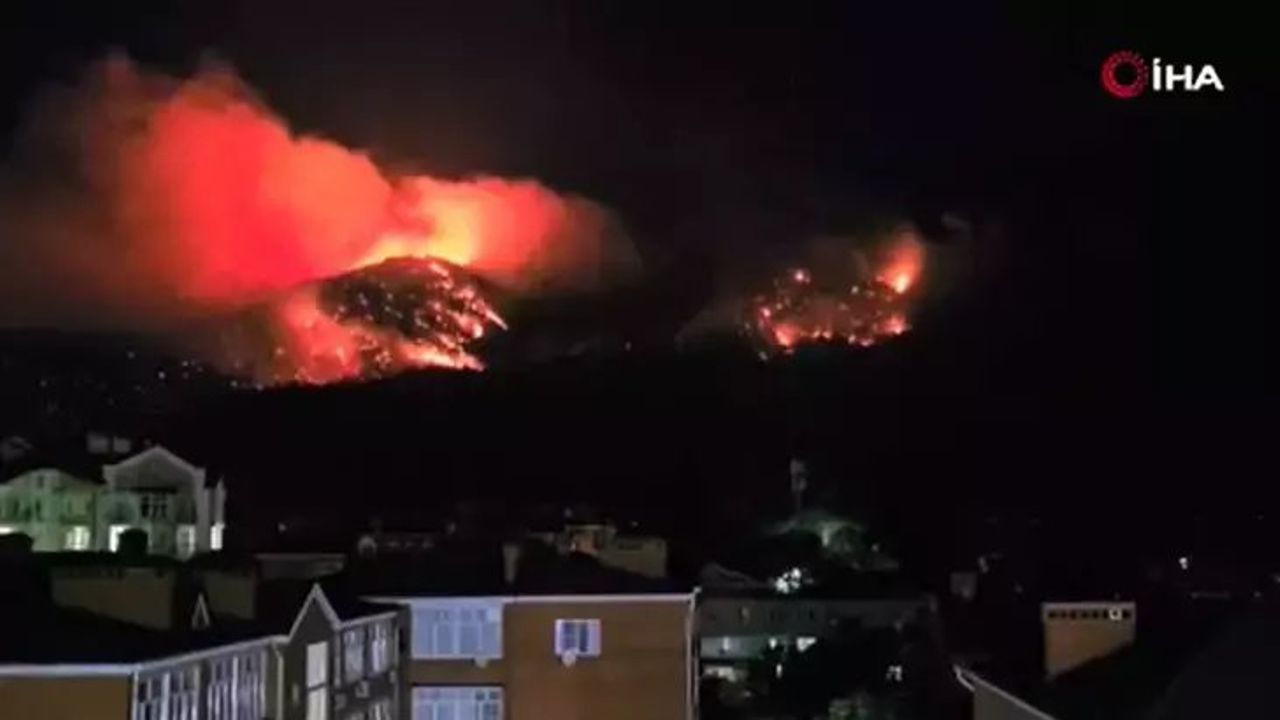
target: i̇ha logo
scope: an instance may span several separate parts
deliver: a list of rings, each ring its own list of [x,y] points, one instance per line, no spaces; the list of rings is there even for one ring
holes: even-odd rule
[[[1198,67],[1188,64],[1176,65],[1163,62],[1159,57],[1153,58],[1150,68],[1142,56],[1132,51],[1117,51],[1107,57],[1101,68],[1101,82],[1105,90],[1117,98],[1130,99],[1142,94],[1149,85],[1154,92],[1186,91],[1195,93],[1208,87],[1222,93],[1225,88],[1214,67],[1209,64]]]

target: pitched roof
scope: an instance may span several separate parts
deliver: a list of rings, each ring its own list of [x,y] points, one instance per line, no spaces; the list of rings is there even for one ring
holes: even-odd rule
[[[83,610],[62,608],[46,602],[4,602],[0,607],[0,664],[36,665],[47,664],[70,665],[131,663],[154,660],[254,639],[263,635],[251,627],[218,624],[203,630],[182,629],[159,631],[94,614]]]
[[[320,580],[275,579],[261,581],[256,591],[255,624],[264,631],[279,634],[289,634],[317,587],[322,591],[319,597],[333,612],[339,623],[396,611],[398,607],[366,602],[350,590],[345,578],[333,577]]]
[[[77,435],[70,438],[62,438],[31,444],[26,451],[0,464],[0,484],[32,470],[45,469],[56,469],[75,477],[98,483],[103,483],[104,468],[108,466],[125,467],[143,461],[147,458],[159,456],[184,469],[206,471],[206,484],[214,483],[219,475],[192,462],[184,450],[180,453],[171,449],[165,444],[142,442],[132,444],[130,452],[125,453],[89,451],[85,435]]]

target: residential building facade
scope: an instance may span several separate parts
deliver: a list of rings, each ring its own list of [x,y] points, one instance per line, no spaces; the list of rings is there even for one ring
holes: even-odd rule
[[[42,468],[19,475],[0,485],[0,534],[23,533],[32,538],[34,550],[38,552],[69,550],[89,550],[94,548],[95,532],[98,528],[100,485],[76,477],[55,468]]]
[[[407,634],[407,612],[395,606],[369,607],[354,613],[339,613],[315,584],[288,634],[282,638],[276,649],[279,662],[279,695],[272,718],[280,720],[397,720],[404,717],[406,683],[402,680],[406,661],[402,656],[403,639]]]
[[[314,585],[287,630],[277,633],[269,622],[241,627],[234,642],[216,628],[182,634],[161,632],[90,615],[77,610],[46,616],[50,637],[42,640],[36,632],[25,634],[26,642],[0,647],[0,720],[36,718],[51,720],[389,720],[407,717],[404,647],[407,613],[397,606],[354,605],[344,613],[337,613],[319,585]],[[59,631],[70,646],[64,653],[55,647]],[[100,648],[83,642],[85,635],[99,639]],[[165,651],[176,642],[185,649]],[[73,628],[80,637],[67,637]]]
[[[1100,601],[1096,602],[1048,602],[1042,604],[1041,611],[1044,636],[1044,664],[1046,678],[1053,678],[1098,658],[1106,656],[1134,643],[1136,632],[1136,604],[1132,602]]]
[[[796,647],[801,650],[820,639],[828,636],[844,623],[855,623],[867,629],[902,627],[927,617],[933,605],[927,597],[869,599],[816,597],[800,595],[778,595],[761,592],[703,597],[699,605],[697,623],[703,673],[737,681],[744,677],[747,664],[771,648],[782,646]]]
[[[692,593],[625,595],[526,595],[479,597],[403,597],[386,599],[404,604],[413,614],[408,675],[413,719],[478,718],[485,720],[533,720],[540,717],[567,720],[691,720],[696,712],[696,651],[693,635],[695,597]]]
[[[15,476],[0,485],[0,533],[23,533],[33,538],[33,548],[36,552],[118,550],[121,534],[134,527],[147,532],[150,553],[183,559],[222,548],[225,530],[226,487],[221,481],[209,487],[206,471],[191,464],[161,446],[153,446],[119,461],[101,465],[101,482],[82,478],[55,467],[37,467]]]

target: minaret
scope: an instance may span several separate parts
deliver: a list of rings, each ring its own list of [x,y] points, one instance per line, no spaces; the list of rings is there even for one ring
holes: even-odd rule
[[[790,489],[793,497],[794,505],[794,510],[797,515],[803,510],[803,495],[808,483],[807,476],[807,468],[804,462],[798,459],[794,458],[790,462]]]

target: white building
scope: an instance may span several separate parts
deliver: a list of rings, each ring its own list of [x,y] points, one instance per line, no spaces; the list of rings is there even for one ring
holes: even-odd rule
[[[220,480],[210,487],[205,469],[194,466],[161,446],[153,446],[115,463],[103,464],[101,480],[82,479],[53,466],[38,467],[17,475],[0,486],[0,534],[23,533],[31,537],[37,552],[98,550],[117,551],[121,534],[132,528],[139,528],[148,534],[150,553],[186,559],[197,553],[221,549],[225,527],[226,486]]]

